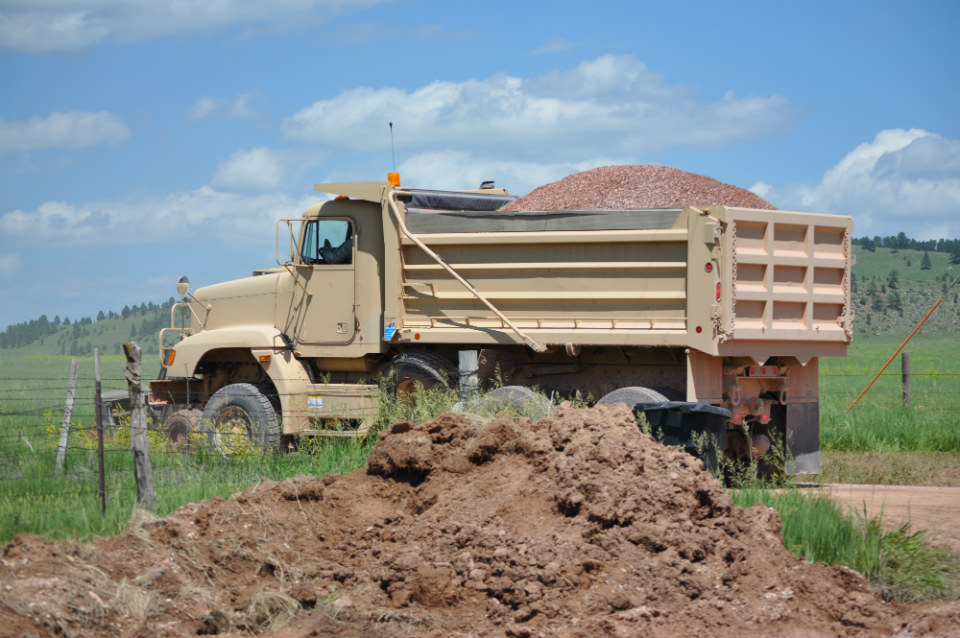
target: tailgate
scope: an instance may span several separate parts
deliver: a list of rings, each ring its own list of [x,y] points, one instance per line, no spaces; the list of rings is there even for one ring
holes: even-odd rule
[[[737,208],[715,207],[711,212],[726,223],[722,244],[722,333],[725,340],[771,340],[849,342],[852,337],[850,299],[852,217],[844,216]]]

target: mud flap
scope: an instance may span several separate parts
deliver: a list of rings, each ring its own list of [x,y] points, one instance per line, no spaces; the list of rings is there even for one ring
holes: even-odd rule
[[[819,439],[819,403],[810,403],[793,402],[786,405],[787,469],[788,474],[819,474],[821,470]]]
[[[635,414],[643,413],[654,433],[662,444],[678,446],[702,460],[706,469],[716,476],[719,472],[719,461],[725,446],[725,434],[731,414],[727,409],[700,402],[669,401],[658,403],[651,402],[634,404],[633,409]]]

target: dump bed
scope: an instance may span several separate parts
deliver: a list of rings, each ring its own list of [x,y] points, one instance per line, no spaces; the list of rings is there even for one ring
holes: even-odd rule
[[[428,343],[518,343],[520,333],[541,345],[687,346],[711,354],[742,354],[761,341],[767,354],[792,354],[797,340],[805,343],[810,356],[841,353],[850,339],[849,294],[851,217],[725,207],[670,209],[610,210],[498,211],[492,200],[481,204],[396,189],[388,207],[396,221],[399,280],[386,286],[386,323],[397,328],[395,340]],[[469,194],[469,199],[484,201],[483,194]],[[398,300],[392,313],[390,299]]]

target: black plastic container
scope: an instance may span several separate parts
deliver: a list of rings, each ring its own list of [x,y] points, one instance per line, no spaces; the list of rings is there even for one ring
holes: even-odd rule
[[[635,404],[633,410],[637,414],[643,413],[651,427],[652,433],[663,444],[683,447],[686,451],[702,459],[706,467],[712,474],[718,475],[719,461],[724,449],[727,425],[732,414],[726,409],[700,402],[687,402],[671,401],[651,403],[645,402]]]

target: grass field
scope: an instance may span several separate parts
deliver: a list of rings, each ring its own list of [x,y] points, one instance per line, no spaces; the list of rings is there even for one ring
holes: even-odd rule
[[[0,349],[0,486],[0,543],[8,542],[16,533],[28,532],[56,538],[73,538],[115,534],[124,531],[136,504],[136,490],[128,429],[107,431],[104,448],[106,511],[102,516],[94,402],[94,366],[92,357],[81,358],[67,451],[62,473],[56,473],[56,458],[70,367],[70,357],[30,354],[13,355]],[[294,452],[265,455],[251,449],[237,457],[224,458],[201,448],[191,453],[172,447],[159,431],[150,432],[152,470],[159,503],[158,514],[163,515],[189,503],[217,496],[226,497],[262,479],[278,480],[304,474],[346,473],[364,465],[375,438],[362,441],[340,439],[303,441]],[[426,420],[449,410],[458,399],[452,391],[438,392],[412,408],[384,401],[383,425],[403,419]],[[126,389],[122,373],[127,361],[121,356],[101,357],[102,390]],[[145,355],[144,371],[150,363]]]
[[[870,451],[883,452],[916,451],[943,452],[960,451],[960,429],[957,425],[960,414],[960,340],[953,334],[917,334],[904,349],[910,356],[910,408],[904,406],[900,354],[891,364],[855,407],[849,407],[901,344],[905,335],[882,335],[878,338],[856,338],[847,358],[825,359],[821,361],[821,448],[830,451]]]

